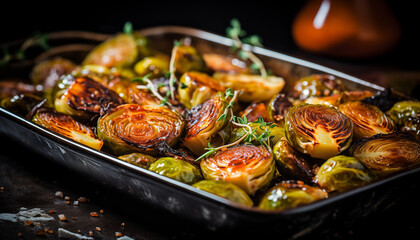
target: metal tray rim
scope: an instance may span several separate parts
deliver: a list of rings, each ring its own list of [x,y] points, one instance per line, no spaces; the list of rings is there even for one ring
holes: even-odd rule
[[[254,207],[248,207],[234,203],[218,196],[195,188],[191,186],[166,177],[125,162],[107,153],[96,150],[35,124],[0,107],[0,116],[3,116],[10,120],[15,122],[37,134],[41,135],[59,143],[63,143],[75,150],[83,151],[89,154],[140,174],[146,175],[153,180],[160,181],[187,192],[224,205],[237,211],[273,216],[284,215],[291,215],[314,210],[353,195],[359,194],[400,178],[419,172],[420,168],[411,169],[358,188],[341,193],[328,198],[295,208],[285,210],[271,211],[265,210]],[[255,53],[282,60],[325,72],[380,91],[384,91],[384,88],[374,84],[366,82],[358,78],[336,70],[314,63],[264,48],[256,47],[251,47]],[[183,34],[196,37],[205,40],[228,46],[232,43],[231,39],[216,34],[193,28],[178,26],[158,26],[137,31],[146,37],[151,34],[168,33],[172,33]],[[244,47],[251,48],[249,45]]]

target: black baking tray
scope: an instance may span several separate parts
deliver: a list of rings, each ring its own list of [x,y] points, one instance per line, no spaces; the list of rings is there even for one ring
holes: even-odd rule
[[[408,193],[407,188],[414,186],[407,183],[419,176],[420,168],[413,169],[349,191],[331,196],[327,199],[284,211],[267,211],[252,207],[246,207],[229,201],[225,199],[125,162],[107,153],[95,150],[35,124],[21,117],[0,108],[0,136],[13,139],[27,148],[43,155],[47,158],[93,179],[99,183],[107,185],[131,195],[143,203],[147,203],[203,226],[211,230],[230,230],[239,229],[243,231],[257,229],[268,229],[278,236],[286,235],[293,238],[304,235],[321,226],[333,222],[343,223],[354,221],[378,211],[382,211],[396,203]],[[97,44],[111,35],[87,32],[55,32],[47,35],[52,48],[46,51],[33,49],[33,57],[17,63],[11,63],[9,67],[0,72],[0,78],[23,77],[28,78],[29,70],[38,62],[53,56],[61,56],[79,62]],[[275,75],[282,76],[286,82],[285,92],[300,78],[311,74],[324,73],[333,75],[342,80],[349,89],[384,91],[384,88],[330,68],[260,47],[252,47],[252,49]],[[192,43],[201,53],[212,52],[227,54],[233,41],[219,35],[196,29],[177,26],[162,26],[140,30],[139,33],[147,37],[152,45],[160,51],[169,53],[175,40],[187,37],[191,39]],[[4,46],[20,46],[23,41],[17,41]],[[251,49],[251,45],[243,47]]]

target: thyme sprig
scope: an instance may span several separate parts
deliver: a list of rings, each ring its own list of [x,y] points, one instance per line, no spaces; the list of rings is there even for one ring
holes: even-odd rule
[[[162,106],[166,105],[171,106],[173,105],[168,101],[168,97],[170,97],[171,93],[172,92],[167,91],[166,95],[164,98],[158,91],[158,89],[156,89],[153,83],[153,82],[148,78],[154,74],[150,73],[142,77],[138,77],[131,80],[133,82],[147,83],[145,84],[147,85],[137,85],[137,88],[140,89],[146,89],[152,92],[153,95],[157,97],[161,101],[160,105]]]
[[[262,62],[253,52],[242,49],[244,43],[248,44],[252,46],[257,46],[262,47],[262,41],[260,37],[256,35],[252,35],[245,38],[246,33],[241,27],[239,20],[235,18],[231,20],[231,26],[226,29],[227,36],[233,40],[233,49],[238,51],[238,55],[241,59],[245,60],[249,59],[252,62],[251,67],[252,70],[258,70],[263,78],[264,77],[268,76],[267,70]],[[242,36],[242,41],[241,39]]]
[[[176,64],[175,60],[178,49],[182,44],[180,41],[174,41],[174,45],[172,49],[170,62],[169,69],[169,89],[171,98],[174,102],[175,98],[175,88],[174,86],[177,80],[175,73],[176,71]]]
[[[198,161],[214,154],[218,151],[224,149],[237,145],[243,141],[247,144],[251,144],[255,140],[269,149],[270,153],[272,151],[270,145],[271,131],[270,129],[276,126],[271,122],[267,123],[261,116],[253,123],[259,123],[259,128],[264,131],[260,134],[257,134],[257,128],[253,129],[251,127],[248,123],[246,116],[242,118],[233,115],[233,105],[238,93],[238,90],[232,93],[230,89],[227,89],[225,95],[232,97],[229,103],[224,112],[217,120],[218,121],[222,120],[224,123],[227,117],[228,111],[231,111],[231,115],[230,122],[235,126],[244,128],[246,133],[234,142],[214,148],[208,142],[208,148],[205,148],[206,152],[194,160]]]

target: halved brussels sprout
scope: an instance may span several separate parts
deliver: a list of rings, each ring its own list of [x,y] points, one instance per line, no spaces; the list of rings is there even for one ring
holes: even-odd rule
[[[140,167],[145,169],[149,169],[150,165],[157,160],[153,157],[145,154],[139,153],[130,153],[132,154],[128,154],[120,156],[118,158],[124,161]]]
[[[352,140],[353,132],[353,123],[349,118],[332,107],[325,105],[316,105],[304,104],[302,105],[298,105],[291,108],[285,118],[285,130],[286,136],[289,142],[294,148],[303,153],[308,154],[315,158],[327,159],[338,154],[348,148]]]
[[[120,78],[116,78],[108,83],[108,88],[115,92],[123,99],[125,103],[131,103],[138,104],[144,106],[148,105],[149,106],[160,106],[160,100],[153,96],[148,90],[143,88],[145,86]]]
[[[409,133],[395,132],[390,134],[378,134],[369,138],[364,138],[350,148],[349,151],[353,156],[357,158],[367,167],[379,175],[384,175],[408,169],[420,165],[420,143],[415,140]]]
[[[201,174],[198,168],[191,164],[183,160],[170,157],[165,157],[159,159],[150,165],[149,170],[159,174],[190,185],[195,183],[203,179]]]
[[[328,197],[328,194],[322,190],[318,188],[307,185],[300,181],[283,181],[272,188],[266,193],[259,204],[259,208],[267,210],[283,210],[292,208],[311,203]]]
[[[366,184],[375,180],[376,179],[376,175],[361,163],[357,158],[341,155],[330,158],[326,161],[319,169],[314,179],[317,184],[324,189],[329,192],[337,191],[338,192],[343,192]]]
[[[103,140],[109,150],[116,155],[120,155],[129,153],[138,152],[149,154],[153,154],[157,152],[160,145],[165,143],[172,147],[176,143],[180,136],[184,127],[184,121],[180,115],[164,107],[142,106],[135,104],[123,104],[111,109],[103,116],[98,120],[97,129],[98,137]]]
[[[169,71],[169,62],[170,60],[168,56],[162,54],[158,54],[158,55],[146,57],[141,60],[135,64],[134,69],[135,72],[140,76],[144,76],[150,73],[152,74],[151,78],[159,77],[157,76],[162,76],[167,72]]]
[[[186,45],[182,45],[177,47],[177,52],[176,50],[175,55],[174,57],[173,55],[176,72],[178,75],[182,75],[183,73],[193,71],[197,71],[201,72],[205,70],[206,66],[204,61],[202,57],[198,52],[193,46]]]
[[[222,93],[219,92],[205,102],[192,108],[186,117],[186,134],[183,140],[183,145],[197,155],[201,155],[205,152],[205,148],[207,148],[209,143],[213,143],[215,142],[220,145],[223,145],[225,141],[225,137],[222,130],[228,125],[228,121],[219,120],[219,117],[224,113],[228,104]],[[230,114],[229,110],[226,119],[230,119]],[[219,140],[218,137],[222,137]]]
[[[253,202],[246,192],[234,184],[232,183],[221,181],[207,180],[203,180],[191,185],[194,187],[207,192],[214,194],[223,198],[225,198],[233,202],[241,204],[248,206],[253,206]]]
[[[101,140],[95,138],[94,131],[89,127],[75,120],[70,116],[52,111],[48,109],[39,109],[35,114],[32,119],[33,122],[46,128],[50,130],[65,136],[74,140],[80,143],[88,146],[97,150],[100,150],[103,144]]]
[[[7,110],[20,116],[25,117],[37,104],[41,103],[44,99],[38,96],[31,94],[19,94],[14,96],[8,97],[1,99],[0,103],[0,107],[1,107]]]
[[[393,132],[395,129],[394,125],[391,119],[384,114],[378,107],[358,101],[354,101],[338,105],[338,110],[349,118],[350,118],[354,125],[354,132],[355,138],[359,139],[365,137],[369,137],[379,133],[387,134]]]
[[[37,86],[42,86],[45,98],[51,103],[51,92],[59,80],[61,76],[72,73],[78,66],[71,61],[60,57],[56,57],[56,58],[45,60],[37,64],[32,70],[31,75],[32,83]]]
[[[102,84],[87,77],[74,78],[74,81],[69,84],[67,88],[65,87],[64,89],[57,92],[55,97],[54,104],[56,111],[73,116],[89,119],[100,114],[103,109],[109,107],[110,104],[122,104],[123,100],[113,91],[102,85]]]
[[[251,122],[247,124],[247,125],[251,127],[252,131],[256,131],[254,132],[256,136],[260,136],[265,132],[268,130],[270,134],[269,135],[270,142],[271,148],[275,144],[283,137],[285,137],[285,133],[284,128],[274,123],[268,123],[267,127],[262,126],[260,123],[256,122]],[[236,128],[235,127],[231,134],[230,141],[232,143],[238,140],[246,134],[248,130],[244,128],[240,127]],[[257,145],[261,144],[256,140],[254,139],[252,143],[252,144]]]
[[[416,138],[417,141],[420,141],[420,117],[416,117],[418,118],[412,118],[406,121],[404,125],[400,129],[401,131],[410,133],[412,135]]]
[[[249,69],[247,68],[247,64],[243,61],[239,59],[232,56],[228,56],[214,53],[205,53],[207,54],[203,54],[203,58],[208,68],[216,72],[238,73],[245,73],[249,72]]]
[[[85,66],[81,66],[78,70],[73,72],[72,76],[76,78],[79,77],[87,77],[100,83],[106,86],[110,83],[109,82],[118,77],[119,74],[112,70],[104,66],[98,65],[83,65]]]
[[[238,95],[238,99],[243,102],[264,101],[270,100],[271,98],[282,90],[285,84],[284,79],[280,77],[272,76],[263,77],[258,75],[240,74],[231,74],[225,73],[217,72],[212,76],[219,81],[222,86],[235,90],[239,90],[240,94]]]
[[[293,98],[303,100],[312,97],[317,96],[315,97],[329,96],[340,93],[344,90],[344,86],[340,80],[331,75],[321,74],[314,74],[316,75],[311,75],[303,78],[295,82],[294,88],[291,93]]]
[[[243,119],[244,115],[247,118],[248,122],[253,122],[258,120],[260,116],[261,117],[262,117],[265,122],[274,122],[270,119],[266,104],[262,102],[253,102],[245,108],[240,114],[240,115]]]
[[[99,65],[104,66],[109,68],[114,67],[128,67],[135,63],[139,55],[148,55],[148,50],[145,43],[147,42],[145,38],[137,34],[131,34],[121,33],[103,42],[99,45],[94,48],[86,57],[81,65]]]
[[[264,146],[244,145],[236,145],[225,150],[219,151],[216,154],[205,159],[199,163],[205,179],[212,180],[219,180],[233,183],[240,187],[249,194],[253,194],[258,190],[270,183],[275,173],[275,164],[272,154]]]
[[[420,101],[402,101],[395,103],[392,108],[387,111],[386,113],[394,122],[398,127],[404,126],[407,121],[411,118],[420,118]]]
[[[200,104],[211,98],[213,95],[219,91],[224,93],[226,89],[222,86],[213,78],[204,73],[196,72],[187,72],[182,75],[180,80],[180,84],[178,86],[179,100],[186,108],[190,109],[195,106]]]
[[[286,95],[282,93],[279,93],[273,97],[270,101],[268,105],[268,113],[270,118],[272,122],[275,122],[280,124],[284,124],[284,119],[289,110],[293,105],[289,100]]]
[[[293,149],[290,145],[285,138],[281,139],[274,145],[273,150],[274,158],[276,163],[277,169],[283,178],[288,179],[294,179],[301,180],[307,183],[311,183],[314,176],[314,172],[312,171],[312,167],[310,163],[303,157],[301,153]]]

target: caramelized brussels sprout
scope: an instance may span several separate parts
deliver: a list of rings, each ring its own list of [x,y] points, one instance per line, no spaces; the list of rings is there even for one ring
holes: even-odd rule
[[[214,79],[206,74],[198,72],[187,72],[182,75],[180,80],[180,84],[178,86],[179,100],[186,108],[190,109],[195,106],[200,104],[211,98],[213,95],[219,91],[224,93],[226,89],[222,86]]]
[[[203,71],[207,68],[206,67],[205,63],[202,57],[198,52],[193,46],[186,45],[182,45],[177,47],[177,51],[175,53],[174,59],[176,71],[177,74],[181,75],[186,72],[195,71]]]
[[[232,183],[222,181],[206,180],[202,180],[192,185],[194,187],[207,192],[214,194],[223,198],[225,198],[233,202],[241,204],[248,206],[253,206],[253,202],[246,192],[234,184]]]
[[[203,58],[208,68],[216,72],[238,73],[245,73],[249,72],[249,69],[247,68],[247,64],[241,60],[232,56],[227,56],[219,54],[213,53],[206,53],[208,54],[203,54]]]
[[[369,137],[379,133],[383,133],[384,134],[393,132],[395,129],[394,125],[391,119],[384,114],[380,109],[375,106],[358,101],[344,103],[338,106],[338,110],[349,118],[350,118],[354,125],[354,132],[355,138],[359,139],[365,137]]]
[[[396,103],[395,103],[392,108],[387,111],[386,113],[394,122],[398,127],[400,127],[404,126],[407,121],[412,118],[420,118],[420,101],[401,101]]]
[[[167,72],[169,71],[169,57],[165,55],[161,54],[158,55],[146,57],[141,60],[135,64],[134,69],[135,72],[140,76],[144,76],[150,73],[152,74],[151,78],[159,77],[157,76],[162,76]]]
[[[228,121],[217,120],[224,113],[228,103],[222,93],[219,92],[205,102],[192,108],[186,117],[186,134],[183,140],[183,144],[192,152],[197,155],[203,154],[209,143],[215,142],[223,144],[225,140],[224,132],[222,130],[228,125]],[[230,112],[228,112],[227,120],[230,118]]]
[[[239,100],[245,102],[261,101],[265,101],[269,100],[283,89],[285,82],[283,78],[274,76],[263,77],[258,75],[240,74],[230,74],[218,72],[212,76],[219,81],[222,86],[236,90],[242,91],[241,92],[238,97]]]
[[[303,157],[301,153],[293,149],[290,145],[285,138],[281,139],[274,145],[273,150],[274,158],[276,163],[277,169],[282,176],[287,179],[294,179],[301,180],[308,183],[312,182],[314,175],[311,164]]]
[[[374,95],[373,92],[365,90],[366,91],[345,91],[341,93],[340,99],[340,103],[344,103],[352,101],[362,101],[362,100],[373,96]]]
[[[330,96],[316,97],[310,97],[304,100],[305,103],[310,104],[321,104],[331,106],[335,106],[339,105],[341,95],[339,94],[335,94]]]
[[[97,129],[98,137],[103,140],[105,145],[116,155],[120,155],[135,152],[140,152],[146,154],[152,154],[156,153],[159,146],[165,143],[172,147],[176,143],[180,136],[184,127],[184,121],[180,115],[164,107],[141,106],[136,104],[123,104],[111,109],[103,116],[98,120]]]
[[[306,185],[300,181],[285,181],[278,184],[269,190],[265,195],[259,204],[259,208],[267,210],[283,210],[292,208],[311,203],[328,197],[328,194],[320,189]]]
[[[238,145],[216,153],[216,154],[205,159],[200,162],[201,169],[205,179],[212,180],[219,180],[233,183],[240,187],[249,194],[253,194],[258,190],[270,183],[275,173],[275,165],[272,154],[263,146],[245,145]]]
[[[44,92],[44,96],[51,102],[50,95],[51,97],[51,92],[56,84],[60,80],[60,76],[72,73],[77,67],[72,61],[58,57],[57,58],[46,60],[39,63],[32,69],[31,75],[32,83],[37,86],[37,85],[41,85]]]
[[[376,179],[376,175],[362,164],[357,158],[341,155],[330,158],[326,161],[319,169],[314,179],[317,184],[324,189],[329,192],[337,191],[338,192],[343,192],[366,184],[375,180]]]
[[[140,167],[145,169],[149,169],[150,165],[157,160],[155,158],[151,156],[140,153],[130,153],[132,154],[128,154],[120,156],[118,158],[124,161]]]
[[[0,99],[7,97],[12,97],[16,95],[22,94],[26,94],[41,95],[39,90],[33,85],[29,84],[19,81],[10,80],[8,81],[0,81]]]
[[[313,157],[326,160],[327,159],[338,154],[348,148],[352,140],[353,132],[353,123],[349,118],[332,107],[324,105],[316,105],[304,104],[302,105],[298,105],[291,108],[285,118],[285,130],[286,136],[289,142],[294,148],[303,153],[311,155]]]
[[[1,99],[0,103],[0,107],[1,107],[11,112],[23,117],[30,113],[33,108],[44,100],[44,99],[38,96],[30,94],[19,94],[14,96]]]
[[[109,82],[108,87],[110,89],[117,93],[121,97],[125,103],[133,103],[138,104],[144,106],[160,106],[160,100],[153,96],[147,89],[143,89],[144,85],[139,85],[136,83],[120,78],[117,78]]]
[[[329,96],[341,93],[344,89],[342,82],[331,75],[327,75],[315,74],[316,75],[311,75],[303,78],[296,82],[293,89],[291,93],[293,98],[302,100],[306,99],[310,97],[316,97]]]
[[[282,93],[279,93],[273,97],[270,101],[268,105],[268,113],[271,120],[272,121],[280,124],[284,124],[284,119],[289,110],[293,105],[288,99],[286,95]]]
[[[386,112],[386,113],[394,122],[399,129],[400,130],[412,134],[420,142],[420,101],[401,101],[396,103],[393,107]]]
[[[70,116],[59,113],[46,109],[39,109],[33,117],[32,120],[35,123],[50,130],[65,136],[74,140],[80,143],[88,146],[97,150],[100,150],[103,144],[101,140],[95,138],[95,135],[92,129],[81,123],[76,121]]]
[[[86,66],[81,66],[78,70],[73,72],[73,77],[87,77],[96,81],[106,86],[108,85],[110,81],[111,81],[117,77],[118,73],[116,73],[110,69],[104,66],[98,65],[84,65]]]
[[[138,57],[140,56],[144,57],[149,55],[151,50],[147,47],[147,40],[142,36],[136,33],[120,33],[103,42],[99,45],[94,48],[86,57],[81,65],[99,65],[104,66],[109,68],[114,67],[120,68],[129,67],[134,64]]]
[[[260,116],[261,117],[262,117],[265,122],[274,122],[270,119],[266,104],[262,102],[253,102],[241,112],[240,115],[243,119],[244,115],[247,118],[248,122],[253,122],[258,120]]]
[[[267,129],[269,130],[270,136],[269,134],[270,143],[271,147],[278,142],[281,138],[286,136],[285,135],[284,128],[274,123],[268,123]],[[236,128],[232,131],[231,135],[230,140],[232,143],[238,140],[242,137],[247,133],[247,129],[240,127],[241,128]],[[260,123],[256,122],[251,122],[247,124],[247,125],[251,127],[252,131],[254,132],[256,136],[260,136],[267,130]],[[254,139],[255,140],[251,143],[256,145],[260,145],[258,141]]]
[[[165,157],[159,159],[150,165],[149,170],[159,174],[190,185],[195,183],[203,179],[201,174],[198,168],[191,164],[183,160],[170,157]]]
[[[93,80],[87,77],[80,77],[73,79],[75,80],[68,85],[68,88],[64,87],[64,89],[57,92],[54,103],[56,111],[73,116],[89,119],[101,113],[102,109],[109,107],[110,104],[122,104],[123,102],[121,98],[113,91],[107,88],[100,83]]]
[[[412,136],[407,133],[395,132],[390,134],[378,134],[372,137],[363,139],[353,145],[349,150],[352,155],[357,158],[367,167],[379,175],[385,175],[411,168],[420,165],[420,143],[415,140]]]

